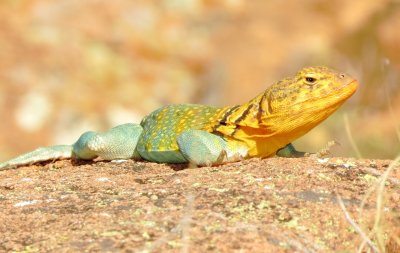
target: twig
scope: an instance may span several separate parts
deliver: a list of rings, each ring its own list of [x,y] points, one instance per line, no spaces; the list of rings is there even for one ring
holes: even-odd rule
[[[360,168],[360,170],[367,174],[370,174],[375,176],[379,176],[379,177],[383,175],[383,174],[379,172],[380,171],[373,168]],[[386,180],[395,185],[400,185],[400,179],[395,178],[391,177],[387,177]]]
[[[181,253],[189,253],[189,242],[190,238],[189,233],[189,229],[191,224],[193,208],[194,198],[193,194],[188,194],[186,198],[187,202],[184,211],[184,215],[181,220],[179,224],[173,228],[165,235],[164,235],[153,242],[148,246],[140,251],[138,252],[153,252],[157,248],[166,243],[167,243],[170,238],[177,235],[181,232],[182,234],[182,244]]]

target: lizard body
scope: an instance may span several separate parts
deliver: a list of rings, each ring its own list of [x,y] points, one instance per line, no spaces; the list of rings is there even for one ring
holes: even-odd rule
[[[270,157],[276,155],[291,157],[305,154],[295,150],[291,142],[302,136],[330,115],[356,91],[358,84],[356,80],[345,74],[334,71],[325,67],[309,67],[301,70],[294,76],[277,82],[248,102],[241,105],[221,108],[203,105],[186,104],[170,105],[159,108],[143,118],[140,124],[126,124],[115,127],[104,133],[86,132],[72,145],[62,145],[40,148],[0,164],[0,169],[27,164],[39,161],[74,157],[88,160],[100,157],[106,160],[121,159],[144,159],[150,161],[164,163],[184,163],[189,162],[200,166],[213,165],[254,157]]]

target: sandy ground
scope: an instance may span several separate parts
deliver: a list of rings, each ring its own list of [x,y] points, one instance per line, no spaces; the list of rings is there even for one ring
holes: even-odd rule
[[[400,252],[397,241],[400,236],[400,168],[392,168],[382,191],[377,188],[383,173],[388,170],[391,161],[342,158],[319,159],[310,157],[294,159],[274,158],[261,160],[255,159],[214,167],[188,168],[184,165],[168,165],[130,161],[120,163],[99,161],[88,163],[64,161],[28,166],[0,172],[0,252],[196,252],[355,252],[362,243],[362,232],[357,231],[357,225],[372,240],[373,246],[391,252]],[[339,206],[338,195],[343,201],[346,211]],[[382,209],[376,205],[383,199]],[[356,225],[350,225],[349,220],[353,221]],[[379,226],[373,226],[378,220]],[[370,249],[366,244],[364,250]]]

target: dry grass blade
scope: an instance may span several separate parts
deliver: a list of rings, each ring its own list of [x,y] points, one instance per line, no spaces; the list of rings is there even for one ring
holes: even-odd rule
[[[375,235],[376,240],[381,251],[381,252],[385,252],[385,247],[384,232],[382,228],[383,199],[384,193],[385,182],[389,181],[393,184],[398,184],[398,179],[391,179],[389,176],[390,172],[399,164],[400,160],[400,156],[398,156],[389,166],[382,175],[379,174],[380,177],[375,185],[369,188],[363,199],[361,204],[359,213],[361,218],[362,211],[364,207],[367,200],[376,189],[377,194],[376,207],[376,213],[373,227],[369,235],[370,236]],[[366,242],[365,239],[358,249],[360,253]]]
[[[375,236],[377,240],[379,248],[380,248],[383,253],[384,251],[385,245],[384,234],[382,230],[382,221],[383,205],[383,201],[385,184],[388,178],[391,171],[399,164],[400,160],[400,156],[398,156],[389,166],[380,178],[377,190],[377,197],[376,206],[377,212],[375,217],[375,221],[373,229],[374,232],[375,230]]]
[[[349,139],[350,143],[358,158],[362,158],[361,152],[356,144],[351,132],[350,127],[348,116],[347,114],[344,114],[344,122],[347,135]]]
[[[337,199],[337,200],[343,212],[344,212],[345,216],[346,219],[349,223],[362,238],[364,242],[366,242],[370,248],[373,252],[379,253],[379,251],[377,247],[375,245],[362,230],[351,217],[346,208],[341,197],[338,194]]]
[[[400,142],[400,128],[398,120],[397,122],[397,117],[393,109],[392,102],[388,93],[388,89],[386,87],[385,91],[386,99],[388,106],[391,118],[394,123],[395,129],[397,136],[397,137]]]

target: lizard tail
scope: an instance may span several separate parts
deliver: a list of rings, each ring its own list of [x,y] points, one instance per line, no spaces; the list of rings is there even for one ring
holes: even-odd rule
[[[54,146],[46,147],[39,148],[35,150],[21,155],[15,158],[2,163],[0,163],[0,171],[3,170],[9,169],[10,167],[23,165],[30,164],[37,162],[44,161],[60,159],[65,158],[71,158],[73,153],[73,149],[72,145],[58,145]]]

